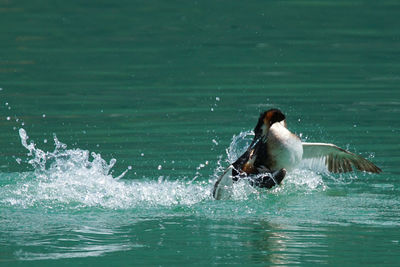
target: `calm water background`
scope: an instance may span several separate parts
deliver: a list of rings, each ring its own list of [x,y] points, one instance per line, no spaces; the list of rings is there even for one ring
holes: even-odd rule
[[[0,265],[170,265],[202,265],[215,264],[250,265],[398,265],[400,261],[400,182],[399,178],[400,86],[400,3],[396,1],[41,1],[14,1],[0,0],[0,217]],[[213,202],[209,194],[215,179],[252,137],[248,136],[232,141],[232,136],[245,135],[253,128],[260,111],[277,106],[287,114],[289,127],[305,140],[332,142],[367,157],[383,169],[380,175],[362,174],[330,175],[301,170],[291,173],[280,188],[262,193],[240,184],[233,200]],[[22,127],[39,149],[48,153],[45,164],[38,148],[29,155],[17,132]],[[54,146],[53,133],[68,147]],[[109,163],[113,157],[118,161],[112,169]],[[93,157],[86,158],[87,151],[98,153]],[[129,168],[123,179],[114,179]]]

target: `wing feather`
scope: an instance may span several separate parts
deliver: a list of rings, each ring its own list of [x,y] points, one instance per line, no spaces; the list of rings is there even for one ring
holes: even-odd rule
[[[337,173],[349,172],[353,170],[353,166],[357,169],[361,171],[365,171],[373,173],[380,173],[381,169],[371,162],[367,160],[360,156],[343,149],[333,144],[321,143],[303,143],[303,160],[310,160],[314,163],[314,159],[320,160],[323,159],[326,167],[330,172]]]

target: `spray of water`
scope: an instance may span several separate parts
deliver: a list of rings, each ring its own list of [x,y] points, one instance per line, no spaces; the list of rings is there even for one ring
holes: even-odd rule
[[[173,181],[154,179],[143,179],[139,180],[133,179],[126,179],[120,180],[127,172],[129,168],[117,177],[112,177],[111,170],[116,162],[115,158],[107,162],[99,154],[80,149],[69,149],[54,136],[55,149],[51,152],[46,152],[36,147],[34,142],[27,143],[29,138],[25,130],[21,128],[19,132],[22,145],[28,150],[29,164],[33,166],[34,171],[23,175],[18,183],[14,186],[14,190],[8,190],[8,197],[0,199],[0,201],[14,205],[31,206],[39,205],[51,208],[57,206],[77,208],[96,206],[106,208],[128,208],[156,206],[189,205],[199,202],[210,197],[208,182],[199,182],[193,183],[177,180]]]
[[[160,179],[156,178],[126,179],[119,179],[126,175],[130,167],[120,175],[115,177],[110,173],[117,160],[113,158],[108,162],[102,158],[100,154],[77,148],[69,149],[54,136],[54,151],[44,151],[37,147],[33,141],[29,142],[29,138],[23,127],[19,131],[21,143],[28,151],[28,163],[33,167],[33,171],[20,174],[15,184],[10,184],[3,188],[0,203],[25,207],[38,206],[49,208],[72,208],[97,207],[110,209],[145,208],[183,206],[189,206],[200,204],[205,201],[213,201],[211,194],[214,182],[228,164],[241,155],[250,143],[254,133],[250,131],[242,132],[238,135],[233,137],[230,145],[226,152],[226,156],[219,156],[214,173],[206,180],[196,179],[204,164],[199,165],[193,179]],[[252,198],[267,198],[273,195],[282,195],[299,191],[306,192],[317,190],[324,190],[325,186],[321,176],[311,171],[298,171],[290,173],[285,179],[283,185],[267,191],[253,188],[247,183],[243,182],[235,183],[232,192],[232,201],[240,201]]]

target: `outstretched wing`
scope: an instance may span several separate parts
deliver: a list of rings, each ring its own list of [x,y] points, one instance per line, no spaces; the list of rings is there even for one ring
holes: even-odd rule
[[[258,152],[260,149],[260,137],[255,136],[252,142],[244,154],[242,154],[233,164],[232,162],[234,176],[238,175],[240,171],[241,172],[244,172],[248,174],[254,174],[258,171],[255,165],[255,160],[256,162]]]
[[[323,162],[327,169],[331,172],[338,173],[349,172],[353,170],[353,167],[361,171],[365,171],[373,173],[380,173],[382,170],[371,162],[358,155],[352,153],[332,144],[322,143],[303,143],[303,161],[308,161],[315,162],[319,160]]]
[[[233,176],[232,171],[234,167],[231,164],[225,171],[218,179],[214,185],[213,191],[212,193],[213,197],[217,200],[224,199],[228,199],[230,196],[232,192],[232,188],[233,182],[232,178]]]

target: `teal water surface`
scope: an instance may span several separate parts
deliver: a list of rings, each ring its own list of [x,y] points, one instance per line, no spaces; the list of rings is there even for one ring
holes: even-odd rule
[[[132,265],[137,266],[220,265],[384,265],[395,266],[400,264],[400,193],[399,189],[400,77],[400,2],[390,1],[149,1],[0,1],[0,211],[0,266],[87,265]],[[384,173],[327,174],[301,168],[290,172],[280,187],[268,191],[255,189],[244,183],[235,184],[232,200],[214,201],[211,196],[212,187],[218,176],[246,147],[260,112],[273,107],[280,108],[287,116],[288,127],[305,141],[334,143],[363,156],[379,166]]]

